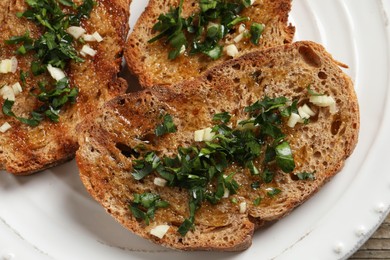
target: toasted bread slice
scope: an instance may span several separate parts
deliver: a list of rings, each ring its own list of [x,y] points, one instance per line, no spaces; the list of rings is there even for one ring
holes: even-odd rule
[[[86,115],[93,113],[106,101],[126,91],[127,83],[122,79],[117,77],[120,67],[124,44],[128,32],[129,0],[98,0],[91,13],[91,17],[83,22],[82,26],[86,29],[87,33],[91,34],[97,31],[103,38],[102,42],[93,42],[89,44],[98,53],[93,57],[86,57],[83,63],[72,62],[66,72],[70,79],[71,85],[79,87],[79,93],[76,104],[69,104],[61,110],[59,124],[45,120],[35,127],[20,123],[19,121],[0,112],[0,126],[7,122],[12,127],[4,133],[0,133],[0,168],[15,174],[24,175],[39,171],[73,158],[78,145],[77,138],[76,125],[84,119]],[[22,91],[16,98],[12,110],[17,116],[26,118],[30,117],[30,113],[38,106],[37,98],[33,97],[30,92],[33,88],[37,88],[39,81],[54,82],[49,73],[35,77],[31,74],[30,67],[34,53],[29,53],[23,56],[14,54],[15,45],[8,45],[3,42],[14,36],[24,35],[28,30],[32,38],[37,38],[41,33],[39,27],[29,20],[17,18],[16,13],[25,11],[27,7],[24,0],[3,0],[0,4],[0,60],[8,59],[15,55],[19,63],[15,73],[0,74],[0,86],[13,84],[17,82],[22,84],[19,76],[21,71],[28,72],[30,76],[26,80]],[[0,96],[0,106],[4,105],[4,100]]]
[[[92,118],[82,124],[79,139],[80,147],[76,155],[82,181],[90,194],[119,222],[134,233],[164,246],[185,250],[224,250],[233,251],[246,249],[250,246],[254,230],[264,224],[280,219],[311,196],[343,167],[345,161],[352,152],[358,140],[359,120],[359,108],[353,85],[349,77],[344,74],[338,65],[322,46],[312,42],[297,42],[248,54],[213,68],[198,78],[168,87],[153,87],[140,92],[118,97],[108,103]],[[300,123],[291,128],[286,125],[287,119],[283,122],[283,128],[291,147],[296,166],[293,172],[287,173],[277,170],[271,183],[260,182],[260,186],[253,189],[252,185],[259,177],[251,174],[248,169],[235,165],[228,169],[225,173],[235,172],[234,178],[240,186],[236,194],[223,198],[215,206],[205,201],[195,215],[195,228],[183,237],[178,232],[178,228],[189,214],[189,195],[186,189],[167,186],[161,187],[153,183],[159,175],[154,171],[138,182],[132,175],[137,156],[137,146],[156,152],[160,158],[177,154],[178,147],[187,147],[194,144],[194,131],[216,125],[212,118],[217,113],[228,112],[232,115],[231,124],[247,117],[243,109],[266,96],[273,98],[284,96],[292,100],[299,100],[298,106],[309,103],[312,92],[322,93],[334,98],[337,104],[337,113],[326,107],[319,107],[309,104],[315,114],[307,124]],[[135,199],[134,194],[141,194],[145,192],[158,194],[170,205],[166,208],[157,209],[149,225],[134,216],[129,209],[129,204]],[[161,123],[161,114],[170,114],[178,131],[157,137],[155,133],[156,126]],[[169,225],[167,233],[160,239],[149,232],[159,225]],[[298,178],[298,173],[314,173],[314,179]],[[274,196],[267,192],[277,186],[281,192]],[[262,197],[261,202],[253,202]]]
[[[169,46],[162,40],[152,43],[147,42],[158,34],[151,29],[157,21],[160,14],[167,13],[171,8],[179,6],[179,0],[151,0],[143,13],[135,25],[126,45],[125,56],[128,65],[130,69],[139,79],[141,86],[148,87],[155,85],[168,85],[176,83],[196,77],[210,67],[232,58],[224,54],[219,60],[214,60],[202,54],[190,55],[187,50],[184,54],[173,60],[168,59]],[[247,38],[236,43],[232,40],[239,34],[239,25],[235,25],[235,30],[225,38],[225,43],[234,43],[239,51],[238,56],[252,51],[292,42],[295,31],[294,27],[288,24],[288,15],[291,8],[291,0],[262,0],[254,2],[253,6],[247,8],[242,12],[241,17],[250,17],[250,22],[247,22],[247,29],[252,22],[264,24],[265,28],[263,32],[258,45],[251,44]],[[184,1],[182,17],[187,17],[199,11],[199,0]]]

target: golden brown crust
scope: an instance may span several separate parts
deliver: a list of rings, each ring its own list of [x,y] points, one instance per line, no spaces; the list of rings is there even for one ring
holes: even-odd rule
[[[97,31],[105,38],[101,43],[90,43],[91,47],[98,51],[94,58],[88,57],[84,63],[71,63],[67,71],[71,84],[78,87],[80,92],[75,105],[67,105],[60,113],[60,123],[53,123],[46,120],[37,127],[30,127],[0,113],[0,125],[7,121],[13,127],[5,133],[0,133],[0,169],[19,175],[25,175],[48,168],[72,158],[78,146],[77,139],[76,125],[83,120],[85,116],[92,113],[106,101],[126,91],[128,85],[123,79],[116,77],[120,69],[124,45],[128,31],[129,6],[130,0],[98,0],[96,5],[92,11],[90,19],[82,22],[82,26],[91,34]],[[15,47],[7,45],[3,42],[12,36],[24,34],[28,30],[34,39],[41,34],[40,30],[33,22],[17,18],[14,13],[24,11],[27,7],[24,0],[2,0],[0,4],[0,60],[12,57]],[[47,73],[42,76],[27,78],[27,83],[22,93],[17,96],[13,110],[17,116],[28,117],[30,112],[37,107],[37,100],[28,93],[32,88],[37,86],[39,81],[53,81]],[[19,65],[16,73],[1,74],[0,85],[11,85],[20,81],[19,76],[20,71],[30,71],[30,64],[33,58],[32,53],[24,56],[17,56]],[[5,101],[0,97],[0,107]]]
[[[138,77],[141,85],[145,87],[149,87],[155,85],[167,85],[177,83],[183,80],[190,79],[196,77],[209,68],[230,59],[225,55],[218,60],[214,61],[202,55],[196,55],[188,56],[188,54],[182,55],[173,61],[168,60],[168,47],[160,41],[150,44],[147,41],[156,35],[152,28],[160,14],[168,12],[170,7],[178,5],[179,0],[151,0],[144,12],[140,17],[135,26],[126,44],[125,57],[130,70]],[[240,55],[256,50],[287,43],[291,43],[295,32],[295,28],[288,24],[288,15],[291,8],[291,0],[257,0],[255,4],[244,11],[241,15],[250,17],[250,22],[256,22],[265,24],[265,28],[258,47],[245,40],[236,44]],[[187,17],[198,10],[198,0],[184,1],[183,10],[183,16]],[[236,34],[232,34],[227,40],[232,41]]]
[[[76,156],[81,178],[88,191],[114,218],[131,231],[156,243],[169,247],[186,250],[242,250],[249,247],[254,230],[265,224],[275,221],[286,215],[294,208],[306,200],[343,167],[345,160],[352,152],[358,140],[359,122],[359,110],[357,100],[351,80],[344,74],[333,59],[320,45],[310,42],[298,42],[245,55],[235,60],[229,61],[208,71],[202,76],[191,81],[186,81],[170,87],[153,87],[140,92],[120,96],[109,102],[97,113],[95,118],[90,118],[80,127],[79,149]],[[226,111],[232,114],[231,123],[247,117],[242,109],[265,96],[273,97],[284,96],[305,103],[309,96],[306,87],[310,84],[314,91],[332,96],[337,102],[338,113],[332,115],[327,108],[311,107],[318,113],[307,125],[299,124],[293,128],[283,128],[292,148],[296,165],[294,173],[275,172],[274,181],[268,185],[264,183],[255,191],[250,185],[259,178],[251,175],[249,171],[236,166],[226,171],[235,173],[234,178],[241,185],[237,193],[215,205],[204,203],[196,214],[195,231],[190,231],[184,238],[177,234],[177,228],[188,215],[188,193],[178,188],[160,187],[153,185],[154,173],[139,181],[134,180],[132,176],[132,158],[128,153],[131,149],[141,144],[149,150],[157,151],[160,156],[175,154],[177,147],[193,145],[193,132],[213,125],[212,118],[215,113]],[[133,198],[133,193],[154,192],[170,203],[169,208],[157,210],[154,221],[148,226],[134,218],[128,209],[128,204]],[[171,114],[178,131],[157,138],[153,134],[161,114]],[[163,239],[156,238],[149,233],[151,227],[168,223],[171,227]],[[294,174],[304,171],[309,172],[315,171],[316,180],[299,180]],[[283,191],[273,198],[267,197],[266,192],[269,187],[278,187]],[[231,202],[231,198],[247,203],[247,210],[244,214],[240,213],[238,205]],[[255,206],[253,202],[259,196],[263,198],[259,206]]]

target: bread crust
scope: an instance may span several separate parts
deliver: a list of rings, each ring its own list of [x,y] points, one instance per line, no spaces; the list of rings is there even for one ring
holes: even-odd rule
[[[147,41],[156,35],[152,28],[160,14],[168,12],[170,8],[178,6],[179,0],[150,0],[148,5],[137,22],[127,42],[125,52],[125,58],[130,71],[138,77],[140,84],[144,87],[150,87],[154,85],[169,85],[175,83],[197,77],[209,68],[232,58],[224,55],[216,61],[199,54],[189,56],[187,53],[172,61],[168,59],[168,46],[161,41],[150,44]],[[258,0],[250,7],[243,11],[242,16],[250,17],[250,21],[265,24],[265,29],[263,33],[258,46],[250,44],[245,40],[235,44],[239,50],[239,55],[269,47],[287,43],[291,43],[295,32],[295,27],[288,23],[288,15],[291,8],[291,0]],[[183,17],[187,17],[199,10],[198,0],[183,1]],[[231,35],[226,38],[231,41],[235,36]]]
[[[234,251],[244,250],[250,246],[254,230],[283,217],[314,194],[341,169],[355,147],[358,139],[359,125],[359,109],[356,95],[350,78],[343,73],[338,64],[322,46],[312,42],[298,42],[251,53],[208,70],[205,74],[195,79],[167,87],[153,87],[140,92],[120,96],[109,102],[94,117],[87,120],[80,126],[79,147],[76,157],[81,179],[90,194],[122,225],[138,235],[163,246],[183,250],[211,250]],[[159,156],[174,155],[179,146],[188,146],[192,144],[194,131],[214,125],[211,119],[215,113],[226,111],[232,115],[232,123],[246,118],[243,108],[266,96],[273,97],[284,96],[292,100],[300,100],[299,105],[308,101],[308,84],[314,91],[332,96],[337,102],[338,113],[332,115],[327,108],[315,108],[317,115],[307,124],[300,124],[292,128],[283,128],[292,149],[296,166],[292,175],[276,171],[272,185],[280,188],[282,192],[273,198],[267,198],[264,193],[268,186],[264,184],[257,190],[251,189],[251,183],[258,178],[250,174],[249,170],[237,167],[226,170],[236,172],[234,178],[240,185],[239,193],[232,195],[239,202],[247,202],[247,212],[240,213],[238,205],[231,202],[231,198],[223,199],[216,205],[204,203],[196,215],[195,229],[182,238],[177,232],[177,228],[188,215],[188,195],[186,191],[173,187],[159,187],[153,184],[155,173],[148,175],[141,181],[134,180],[131,174],[133,161],[131,156],[125,154],[122,147],[126,146],[128,150],[142,143],[149,150],[157,151]],[[154,220],[148,227],[143,221],[137,221],[128,209],[128,204],[133,198],[133,193],[154,192],[170,203],[170,207],[157,210]],[[171,114],[178,131],[156,138],[153,133],[162,112]],[[149,233],[155,225],[170,224],[169,232],[160,240]],[[294,174],[304,171],[309,172],[315,171],[316,180],[299,180]],[[260,196],[264,197],[259,206],[255,206],[253,201]]]
[[[66,71],[72,85],[79,87],[79,93],[76,104],[68,105],[61,110],[59,123],[55,123],[45,120],[37,127],[31,127],[21,123],[15,119],[7,116],[0,112],[0,125],[7,122],[13,127],[6,132],[0,134],[0,168],[17,175],[27,175],[56,165],[73,158],[78,147],[76,125],[83,120],[85,116],[92,113],[105,102],[126,91],[127,87],[127,82],[117,76],[120,70],[124,45],[128,32],[129,0],[97,0],[97,5],[93,8],[90,19],[83,21],[82,26],[91,34],[97,31],[105,38],[101,43],[90,43],[91,47],[97,50],[97,55],[92,58],[87,56],[85,63],[71,63]],[[15,35],[23,35],[28,29],[32,38],[37,38],[42,33],[37,25],[30,21],[17,18],[15,13],[24,11],[27,7],[24,0],[2,0],[0,4],[0,60],[12,58],[15,46],[6,45],[4,41]],[[39,77],[29,76],[22,92],[18,95],[12,109],[16,115],[29,118],[29,113],[39,105],[37,99],[29,94],[30,90],[36,87],[39,81],[52,81],[51,77],[46,73]],[[11,85],[20,81],[19,75],[20,71],[30,72],[30,65],[33,58],[33,53],[22,56],[16,56],[19,64],[16,73],[1,74],[0,85]],[[3,106],[4,99],[0,98],[0,106]],[[83,1],[75,1],[79,4]]]

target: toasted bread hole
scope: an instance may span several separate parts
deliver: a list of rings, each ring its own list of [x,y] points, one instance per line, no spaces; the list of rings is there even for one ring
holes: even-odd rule
[[[310,107],[315,113],[315,115],[311,117],[310,118],[309,120],[311,120],[308,122],[313,123],[317,122],[319,118],[319,114],[320,110],[314,107]]]
[[[241,65],[240,64],[236,64],[231,67],[236,70],[240,70],[241,69]]]
[[[344,127],[339,131],[339,135],[344,135],[346,130],[346,127]]]
[[[256,71],[252,74],[254,80],[257,84],[261,85],[262,82],[264,78],[262,76],[261,78],[262,72],[261,70],[258,70]]]
[[[321,71],[318,73],[318,77],[321,79],[327,79],[327,74],[325,72]]]
[[[336,118],[332,123],[331,128],[331,132],[334,136],[335,135],[339,132],[340,127],[342,123],[342,122],[340,118]]]
[[[208,74],[210,75],[207,75],[207,79],[208,81],[212,81],[213,78],[212,75]]]
[[[305,46],[301,46],[298,50],[299,53],[302,57],[305,63],[313,67],[320,67],[322,63],[320,57],[316,54],[314,50],[309,47]]]
[[[118,105],[122,106],[126,104],[126,100],[124,99],[119,99],[117,103]]]
[[[303,88],[301,87],[296,87],[295,89],[294,87],[294,92],[297,93],[301,94],[303,90]]]
[[[310,103],[308,98],[305,98],[301,100],[297,103],[298,108],[299,106],[303,106],[305,104],[309,104]],[[301,90],[303,90],[302,87]]]
[[[261,76],[262,75],[262,71],[261,70],[257,70],[252,74],[254,78],[257,78]]]
[[[123,155],[128,158],[134,157],[137,158],[139,157],[139,153],[138,153],[133,149],[125,144],[121,143],[116,143],[116,148],[120,150],[122,154]]]
[[[91,153],[94,153],[95,151],[94,147],[92,147],[89,149]]]
[[[137,99],[135,103],[135,106],[140,106],[142,103],[142,99]]]
[[[236,84],[240,83],[240,78],[234,78],[233,82],[234,80],[234,84],[235,82]]]
[[[323,166],[327,167],[328,166],[328,162],[327,161],[323,161],[322,165],[323,163]]]
[[[289,174],[291,180],[295,181],[299,180],[298,176],[292,173]],[[297,187],[300,188],[300,186]]]
[[[117,59],[121,59],[119,58],[123,57],[123,52],[120,52],[116,53],[115,58]]]
[[[206,66],[203,66],[199,68],[198,71],[200,73],[204,72],[207,68]]]
[[[322,154],[321,153],[320,151],[317,151],[312,155],[316,158],[320,158]]]

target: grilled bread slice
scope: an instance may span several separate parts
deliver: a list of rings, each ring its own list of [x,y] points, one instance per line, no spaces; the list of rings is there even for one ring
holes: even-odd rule
[[[49,120],[45,120],[35,127],[24,124],[15,119],[0,112],[0,126],[7,122],[11,127],[4,133],[0,133],[0,168],[17,175],[26,175],[55,165],[74,157],[78,145],[76,126],[87,115],[92,113],[106,101],[126,91],[127,83],[122,79],[117,77],[120,67],[124,44],[128,32],[129,0],[97,0],[89,19],[84,19],[81,25],[88,34],[99,33],[103,38],[102,42],[92,42],[88,44],[98,53],[93,57],[89,56],[85,57],[85,62],[80,63],[72,62],[65,72],[70,79],[71,87],[77,86],[79,90],[76,104],[68,104],[61,110],[59,123],[54,123]],[[47,72],[37,77],[32,76],[30,66],[35,54],[17,55],[13,52],[20,45],[10,45],[3,42],[14,36],[24,35],[28,31],[31,38],[37,39],[42,33],[41,29],[33,22],[24,18],[18,18],[15,14],[27,10],[27,5],[24,0],[2,0],[0,4],[0,61],[16,56],[18,63],[18,67],[14,73],[0,74],[0,87],[7,85],[11,86],[17,82],[23,85],[23,91],[16,97],[12,110],[16,116],[27,118],[31,117],[30,113],[40,105],[36,97],[32,96],[30,92],[38,88],[38,82],[53,82],[53,78]],[[25,84],[21,82],[20,75],[22,71],[28,73]],[[5,101],[0,95],[0,107]],[[79,5],[83,1],[75,1]],[[82,43],[76,47],[81,49]]]
[[[140,236],[167,247],[184,250],[215,250],[236,251],[250,247],[253,232],[262,225],[280,219],[315,193],[333,176],[341,169],[357,143],[359,126],[359,108],[352,81],[338,67],[342,64],[335,61],[322,46],[312,42],[297,42],[248,54],[208,70],[203,76],[168,87],[154,87],[129,95],[122,95],[109,102],[97,113],[82,124],[79,139],[80,147],[76,155],[81,179],[89,193],[122,225]],[[266,97],[271,98],[283,97],[297,101],[298,110],[306,104],[314,112],[307,122],[288,126],[291,117],[283,119],[281,126],[289,143],[295,163],[294,171],[287,173],[275,168],[272,181],[266,181],[260,177],[265,172],[255,174],[236,163],[227,168],[223,174],[235,173],[233,177],[239,186],[237,193],[222,197],[215,205],[205,201],[196,212],[194,229],[183,236],[179,234],[179,228],[191,212],[189,201],[197,197],[184,187],[162,186],[160,172],[153,171],[140,180],[134,174],[146,169],[137,168],[144,155],[142,151],[153,151],[161,160],[165,156],[173,159],[180,147],[203,146],[194,142],[194,131],[214,126],[213,115],[227,111],[231,116],[230,124],[234,127],[238,121],[248,118],[244,108]],[[148,193],[157,194],[161,200],[168,202],[170,206],[157,209],[148,226],[140,215],[129,209],[141,201],[139,195]],[[160,136],[156,136],[156,130],[161,124],[163,115],[170,115],[177,129]],[[314,105],[310,100],[319,93],[335,100],[335,107],[323,107],[321,103]],[[211,190],[217,184],[211,183]],[[264,149],[259,157],[264,157]],[[172,128],[172,123],[167,128]]]
[[[199,74],[211,67],[221,63],[231,57],[225,54],[221,58],[214,60],[202,54],[189,55],[190,46],[185,52],[174,60],[168,59],[168,54],[170,47],[164,43],[165,39],[150,43],[147,42],[158,34],[152,28],[157,21],[160,15],[169,12],[170,8],[178,7],[180,0],[151,0],[143,13],[135,25],[126,45],[125,56],[128,65],[130,69],[139,79],[141,86],[148,87],[155,85],[168,85],[199,76]],[[253,5],[245,9],[239,16],[250,17],[249,21],[244,23],[248,30],[252,22],[266,25],[258,45],[251,44],[248,38],[235,42],[234,38],[240,34],[239,25],[235,25],[232,32],[219,42],[226,47],[230,43],[235,45],[239,51],[237,55],[242,55],[251,51],[292,42],[295,31],[294,27],[288,24],[288,15],[291,8],[291,0],[260,0],[254,1]],[[182,16],[186,18],[199,11],[199,0],[192,0],[183,2]]]

